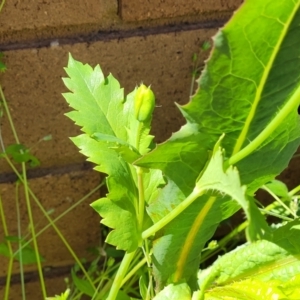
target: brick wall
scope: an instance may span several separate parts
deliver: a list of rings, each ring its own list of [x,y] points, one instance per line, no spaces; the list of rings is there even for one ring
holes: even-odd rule
[[[155,111],[153,129],[158,141],[162,141],[179,128],[183,121],[173,102],[184,104],[188,101],[191,78],[192,55],[199,52],[200,45],[212,36],[226,21],[240,4],[242,0],[216,1],[200,0],[155,0],[151,1],[107,0],[74,1],[70,0],[24,0],[6,2],[0,16],[0,51],[4,52],[8,70],[0,76],[0,83],[5,93],[20,140],[29,147],[36,144],[44,135],[52,134],[53,140],[39,144],[32,152],[41,160],[41,167],[29,170],[30,186],[46,210],[55,209],[51,217],[54,218],[95,187],[101,180],[100,174],[93,171],[68,138],[78,133],[78,129],[64,115],[69,109],[61,95],[66,90],[61,79],[65,74],[63,68],[67,64],[68,52],[76,59],[94,65],[100,63],[105,74],[112,72],[129,93],[140,81],[152,86],[156,94],[158,107]],[[88,246],[97,245],[99,238],[99,217],[88,205],[100,196],[98,191],[69,214],[58,221],[57,225],[80,257],[84,257]],[[46,259],[45,265],[57,271],[47,282],[49,296],[61,292],[64,288],[62,277],[67,267],[73,264],[73,260],[52,229],[48,229],[38,239],[40,250]],[[10,233],[16,236],[17,228],[15,210],[15,178],[9,166],[0,159],[0,193],[3,201]],[[1,120],[1,132],[6,146],[15,142],[9,127],[8,119],[4,116]],[[28,291],[28,299],[41,299],[38,289],[37,276],[29,276]],[[25,233],[29,224],[24,200],[21,196],[21,221]],[[41,228],[46,223],[39,209],[33,202],[34,219]],[[10,299],[21,299],[17,276]],[[0,268],[0,282],[2,293],[6,269]],[[35,266],[26,266],[26,271],[35,274]],[[20,267],[16,263],[12,272],[17,275]],[[1,265],[6,266],[7,262],[1,255]],[[0,243],[3,238],[3,231],[0,226]]]

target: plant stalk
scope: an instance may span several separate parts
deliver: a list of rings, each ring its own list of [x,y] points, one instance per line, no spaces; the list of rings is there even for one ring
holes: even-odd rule
[[[107,299],[105,300],[115,300],[122,285],[122,282],[127,272],[131,262],[135,255],[136,254],[136,250],[128,254],[127,252],[126,252],[119,268],[115,277],[110,291]]]
[[[160,220],[142,233],[142,238],[143,240],[148,238],[154,234],[165,226],[180,214],[188,207],[199,197],[204,193],[204,190],[195,187],[192,193],[182,202],[167,215]]]
[[[13,252],[11,244],[12,243],[8,240],[6,240],[6,242],[8,246],[9,256],[10,254],[9,260],[6,278],[6,283],[5,287],[4,300],[8,300],[9,299],[10,283],[12,271],[13,261]],[[2,222],[3,231],[5,236],[8,237],[9,235],[8,229],[5,216],[4,210],[3,208],[1,194],[0,196],[0,214]]]
[[[256,138],[240,151],[230,157],[225,163],[225,169],[230,165],[234,165],[235,164],[249,155],[260,147],[265,140],[271,136],[271,135],[277,128],[288,116],[292,111],[297,109],[300,101],[300,85],[295,92],[288,101],[285,105],[260,134]]]
[[[96,289],[89,275],[85,269],[75,253],[58,228],[54,223],[53,221],[47,213],[47,212],[42,205],[30,188],[28,186],[28,191],[30,195],[38,206],[59,237],[74,259],[90,283],[93,288]],[[7,156],[4,156],[4,157],[10,166],[18,177],[21,182],[24,183],[24,181],[22,177],[18,171]]]
[[[36,236],[35,234],[35,230],[33,216],[31,208],[30,198],[29,197],[28,186],[25,163],[23,161],[22,166],[22,171],[24,187],[25,197],[30,225],[31,233],[32,235],[34,248],[36,256],[38,272],[40,280],[41,288],[44,300],[47,296],[46,288],[44,280],[42,267],[41,264]]]

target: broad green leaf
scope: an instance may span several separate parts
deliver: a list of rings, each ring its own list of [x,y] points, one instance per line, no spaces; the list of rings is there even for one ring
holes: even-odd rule
[[[298,300],[300,297],[300,276],[296,276],[291,278],[291,282],[281,282],[277,280],[272,280],[265,282],[259,280],[253,279],[248,279],[244,281],[236,282],[226,286],[214,288],[205,295],[205,300],[233,300],[237,299],[242,300],[258,300],[256,299],[265,300]]]
[[[155,300],[167,300],[165,299],[172,300],[191,300],[191,291],[189,287],[186,283],[181,283],[176,285],[172,284],[168,285],[159,293],[152,299]]]
[[[136,167],[131,166],[130,162],[147,152],[153,137],[149,135],[151,118],[147,122],[141,123],[135,119],[133,105],[135,90],[125,98],[117,80],[111,75],[105,78],[99,66],[94,69],[75,60],[70,56],[66,71],[70,78],[64,78],[64,83],[71,92],[63,95],[74,110],[66,114],[80,127],[84,133],[72,139],[75,144],[88,159],[97,165],[95,169],[108,175],[107,180],[108,193],[107,197],[96,201],[91,205],[103,218],[101,222],[113,229],[107,237],[107,242],[125,251],[132,251],[137,248],[140,240],[139,227],[137,223],[138,199]],[[153,171],[144,174],[144,180],[149,183],[150,188],[145,193],[146,203],[156,192],[157,184],[161,184],[162,178],[160,171]],[[150,221],[146,218],[145,222]]]
[[[246,0],[230,21],[214,36],[214,48],[198,82],[198,89],[188,104],[179,107],[187,123],[167,141],[157,146],[154,150],[134,163],[140,166],[160,169],[166,177],[168,183],[158,198],[148,209],[154,223],[158,213],[160,219],[180,203],[193,191],[196,180],[205,166],[214,146],[221,135],[226,134],[221,144],[225,151],[225,169],[230,165],[235,165],[239,172],[242,184],[247,186],[247,194],[252,196],[259,187],[273,179],[285,168],[299,145],[300,125],[297,110],[300,100],[300,36],[299,32],[300,12],[300,1],[287,0],[283,2],[279,0]],[[174,275],[172,274],[179,257],[168,252],[163,255],[163,248],[171,247],[174,253],[184,247],[185,239],[197,218],[197,213],[210,203],[211,196],[203,196],[189,207],[178,219],[174,219],[157,237],[158,241],[154,245],[154,249],[161,248],[160,254],[154,250],[158,257],[156,275],[163,282]],[[225,198],[223,202],[227,210],[227,214],[215,205],[211,205],[202,226],[208,230],[204,234],[195,235],[198,245],[198,253],[191,253],[190,260],[192,264],[198,261],[199,252],[220,221],[236,211],[236,203]]]
[[[218,143],[215,148],[211,159],[200,178],[196,181],[196,186],[193,192],[199,195],[205,194],[197,199],[176,218],[163,228],[154,242],[153,253],[154,274],[158,288],[162,288],[167,282],[179,282],[183,280],[187,281],[191,286],[195,285],[195,278],[200,261],[200,252],[206,242],[212,235],[218,224],[225,218],[232,214],[232,210],[236,209],[240,205],[244,210],[249,221],[248,236],[253,240],[263,236],[268,229],[267,225],[255,204],[245,195],[246,188],[241,186],[238,172],[235,168],[229,167],[224,173],[222,152]],[[158,221],[174,208],[167,206],[165,201],[164,206],[156,203],[155,202],[149,206],[148,211],[154,222]],[[234,206],[232,203],[234,199],[238,203]],[[182,205],[188,200],[185,200]]]
[[[281,0],[247,0],[244,4],[224,28],[220,30],[214,39],[214,48],[210,58],[199,80],[199,88],[188,104],[179,108],[188,122],[165,143],[161,144],[155,150],[139,161],[139,165],[161,169],[179,185],[182,185],[186,174],[193,168],[198,174],[203,167],[207,157],[204,153],[211,150],[220,136],[225,132],[225,137],[222,143],[229,161],[237,164],[243,184],[249,184],[249,193],[253,193],[258,187],[272,179],[285,168],[299,144],[300,129],[297,108],[300,101],[299,93],[300,79],[300,38],[297,25],[300,18],[299,1],[286,0],[283,5]],[[182,165],[180,175],[174,164],[179,158]],[[189,149],[194,155],[186,156],[184,149]],[[272,27],[272,35],[268,29]],[[240,150],[247,151],[241,154]]]
[[[221,286],[230,289],[232,284],[239,282],[245,282],[243,286],[247,286],[247,281],[253,280],[253,291],[256,291],[256,281],[262,281],[270,285],[271,282],[276,283],[276,288],[286,285],[292,278],[299,276],[300,270],[300,263],[299,259],[300,251],[300,241],[299,237],[300,231],[300,220],[295,220],[275,230],[271,236],[266,237],[266,240],[261,240],[256,242],[236,249],[218,259],[207,274],[207,277],[200,282],[200,289],[202,293],[209,288],[212,290]],[[291,285],[291,293],[297,293],[293,289],[293,285]],[[286,292],[283,287],[282,292]],[[297,292],[299,295],[299,286]]]

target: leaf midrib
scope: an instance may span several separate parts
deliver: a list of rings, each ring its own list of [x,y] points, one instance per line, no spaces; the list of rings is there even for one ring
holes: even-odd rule
[[[275,50],[272,54],[266,67],[257,90],[253,104],[248,115],[246,119],[245,124],[235,144],[232,154],[232,156],[239,152],[243,145],[247,137],[248,132],[252,121],[255,115],[258,105],[260,101],[263,90],[268,78],[277,55],[281,48],[280,47],[294,18],[294,17],[297,12],[300,4],[298,0],[298,4],[295,4],[294,10],[289,16],[287,21],[284,25],[283,29],[276,45]],[[246,39],[248,37],[245,35]]]

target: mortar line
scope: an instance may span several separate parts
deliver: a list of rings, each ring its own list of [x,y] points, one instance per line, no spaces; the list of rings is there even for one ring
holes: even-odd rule
[[[62,175],[78,171],[85,171],[90,170],[95,166],[91,163],[87,162],[83,162],[83,163],[72,164],[63,166],[55,167],[44,168],[30,169],[27,170],[27,178],[30,179],[39,178],[51,175]],[[0,184],[3,183],[10,183],[15,182],[18,178],[15,173],[11,172],[7,172],[6,174],[5,172],[0,174]]]
[[[54,41],[57,45],[68,45],[84,43],[91,43],[101,41],[107,41],[116,40],[134,37],[146,37],[151,35],[155,35],[172,33],[176,33],[188,31],[192,31],[202,29],[210,29],[222,27],[228,18],[225,19],[213,20],[205,22],[184,23],[178,24],[170,24],[153,27],[138,28],[121,30],[101,30],[96,33],[92,33],[85,35],[84,34],[80,35],[60,38],[55,38],[55,37],[38,40],[34,40],[25,42],[21,42],[7,43],[0,44],[0,52],[28,49],[35,48],[41,48],[50,47]]]

